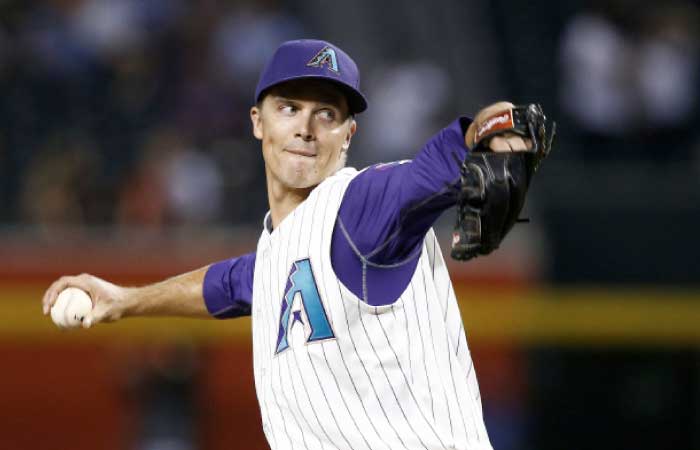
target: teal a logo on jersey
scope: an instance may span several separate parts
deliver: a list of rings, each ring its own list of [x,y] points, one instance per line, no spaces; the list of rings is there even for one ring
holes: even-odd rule
[[[294,324],[298,321],[308,330],[306,343],[335,338],[320,297],[319,291],[312,270],[310,260],[307,258],[293,262],[281,306],[277,344],[275,355],[289,348],[288,334]],[[295,301],[301,303],[300,308],[293,311]],[[301,313],[307,318],[305,324]]]
[[[313,57],[307,64],[307,66],[316,67],[320,68],[327,64],[328,68],[334,72],[339,73],[339,70],[337,60],[336,53],[334,49],[328,46],[326,46]]]

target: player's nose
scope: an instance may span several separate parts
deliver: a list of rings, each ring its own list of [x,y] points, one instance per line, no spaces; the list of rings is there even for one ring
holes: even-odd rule
[[[297,130],[294,137],[300,138],[305,141],[312,141],[315,137],[313,131],[313,127],[312,120],[313,116],[309,111],[305,111],[298,115]]]

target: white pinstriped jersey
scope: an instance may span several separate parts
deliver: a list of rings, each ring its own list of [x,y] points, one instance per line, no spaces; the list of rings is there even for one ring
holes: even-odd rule
[[[482,416],[480,394],[457,303],[444,260],[433,231],[426,234],[419,262],[409,285],[396,302],[385,306],[369,306],[340,283],[331,266],[331,239],[342,197],[349,182],[359,172],[348,167],[324,181],[271,233],[263,231],[257,247],[252,306],[255,383],[266,436],[273,450],[329,449],[376,450],[383,449],[491,449]]]

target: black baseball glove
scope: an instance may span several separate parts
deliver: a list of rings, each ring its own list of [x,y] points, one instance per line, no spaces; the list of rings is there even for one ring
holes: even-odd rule
[[[467,145],[472,149],[461,164],[461,185],[459,193],[457,223],[453,234],[451,255],[455,260],[465,261],[477,256],[489,254],[497,248],[516,222],[522,209],[531,180],[541,162],[550,152],[556,129],[556,123],[549,125],[540,105],[532,104],[523,106],[508,106],[472,124],[466,137]],[[489,142],[496,136],[512,136],[513,134],[521,136],[524,142],[530,141],[532,145],[526,151],[494,152],[489,147]]]

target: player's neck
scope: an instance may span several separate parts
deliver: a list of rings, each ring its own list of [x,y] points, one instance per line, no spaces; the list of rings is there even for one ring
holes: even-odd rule
[[[301,189],[291,189],[282,185],[281,183],[273,181],[268,178],[267,185],[269,205],[273,229],[277,227],[292,211],[308,197],[313,187]]]

